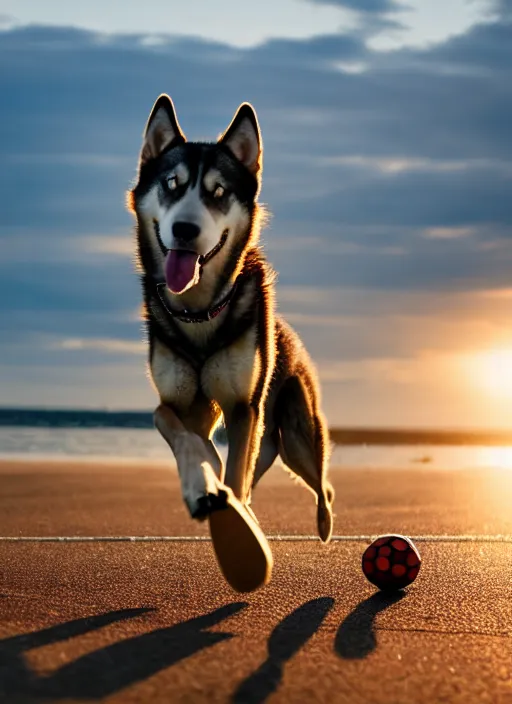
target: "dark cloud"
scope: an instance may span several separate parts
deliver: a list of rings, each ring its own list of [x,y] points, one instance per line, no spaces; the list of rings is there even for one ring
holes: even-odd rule
[[[404,9],[403,5],[400,5],[392,0],[308,0],[312,3],[347,8],[362,12],[375,13],[396,12]]]
[[[138,301],[138,283],[129,259],[98,261],[93,265],[89,262],[83,265],[76,263],[48,263],[40,266],[37,261],[37,253],[27,252],[27,261],[25,266],[11,267],[7,261],[0,266],[0,299],[9,303],[8,310],[12,313],[20,311],[32,311],[36,314],[40,311],[65,311],[74,312],[79,316],[84,313],[124,310],[129,306],[135,308]],[[9,292],[15,292],[10,301]]]
[[[310,72],[315,70],[330,71],[335,61],[365,59],[369,54],[358,37],[340,34],[336,35],[316,37],[306,40],[270,40],[250,50],[241,51],[240,56],[245,61],[249,55],[251,64],[256,64],[260,70],[270,67],[279,71],[290,68],[295,72],[302,71]]]
[[[512,18],[512,0],[496,0],[496,4],[499,15],[503,17],[508,19]]]
[[[360,25],[354,32],[354,36],[361,38],[367,38],[384,31],[396,32],[406,28],[404,24],[397,18],[406,13],[409,8],[405,5],[394,0],[304,0],[313,4],[335,7],[356,11],[362,16],[363,21]]]
[[[318,286],[320,278],[325,286],[370,287],[383,290],[436,291],[443,290],[448,294],[455,291],[472,291],[476,289],[503,288],[510,286],[510,272],[512,268],[512,245],[499,247],[488,252],[478,247],[469,248],[465,242],[455,241],[444,245],[439,243],[412,248],[402,254],[390,255],[374,254],[370,251],[336,256],[324,254],[315,250],[295,255],[293,269],[289,266],[290,256],[283,253],[275,253],[272,258],[280,273],[279,280],[282,285]]]
[[[4,13],[0,13],[0,27],[7,27],[17,22],[16,18],[14,16]]]
[[[396,55],[390,55],[387,64],[389,68],[407,64],[416,71],[438,75],[440,71],[446,75],[454,74],[457,81],[467,76],[471,78],[480,76],[488,89],[500,87],[493,81],[493,73],[510,73],[512,61],[511,26],[512,14],[507,18],[505,13],[501,21],[486,23],[474,27],[470,32],[456,36],[433,49],[417,50],[403,50]],[[512,12],[512,4],[508,13]]]
[[[462,166],[461,171],[405,173],[353,182],[344,174],[337,192],[293,204],[294,215],[320,224],[338,222],[341,230],[344,224],[376,226],[380,224],[415,227],[449,227],[486,224],[491,222],[512,224],[512,171],[505,175],[492,169],[466,169]],[[285,214],[290,214],[290,208],[284,207]]]

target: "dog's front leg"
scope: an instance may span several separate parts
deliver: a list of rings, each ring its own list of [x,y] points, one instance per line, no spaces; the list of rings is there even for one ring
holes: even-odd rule
[[[182,487],[183,497],[192,518],[203,519],[214,509],[223,507],[226,502],[226,495],[212,465],[212,456],[202,438],[197,434],[187,429],[171,406],[162,403],[154,413],[155,426],[169,445],[175,456]]]
[[[226,418],[227,437],[229,447],[226,468],[225,483],[242,502],[246,503],[251,486],[255,461],[259,451],[260,438],[259,425],[259,412],[254,406],[247,402],[238,402],[233,408]]]

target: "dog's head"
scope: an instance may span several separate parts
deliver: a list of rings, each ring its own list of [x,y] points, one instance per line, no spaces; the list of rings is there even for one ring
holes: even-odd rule
[[[168,287],[175,294],[183,293],[199,282],[204,268],[222,266],[229,252],[240,248],[243,238],[248,236],[260,187],[262,167],[262,146],[257,117],[251,105],[245,103],[240,106],[226,132],[213,144],[187,142],[178,122],[172,101],[167,95],[161,95],[156,102],[146,125],[139,163],[139,180],[131,194],[131,206],[149,241],[153,260],[160,261]]]

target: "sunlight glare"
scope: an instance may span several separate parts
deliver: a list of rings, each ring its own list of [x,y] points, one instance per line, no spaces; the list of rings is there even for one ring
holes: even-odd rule
[[[491,395],[498,398],[507,399],[512,399],[512,349],[498,349],[476,355],[471,359],[470,371],[475,381],[486,391]]]
[[[492,447],[486,447],[481,449],[481,458],[483,466],[490,467],[501,470],[512,470],[512,447],[508,446],[496,446]]]

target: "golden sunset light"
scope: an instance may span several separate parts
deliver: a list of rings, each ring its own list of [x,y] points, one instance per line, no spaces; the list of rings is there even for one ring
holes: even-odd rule
[[[457,704],[512,701],[512,0],[195,0],[163,2],[0,0],[0,501],[0,702],[217,702]]]
[[[512,470],[512,447],[508,446],[497,446],[493,447],[486,447],[481,449],[481,460],[483,460],[482,464],[485,466],[493,467],[500,470]]]
[[[504,400],[512,400],[512,347],[491,350],[484,352],[478,353],[470,359],[469,369],[475,383],[490,396]]]

